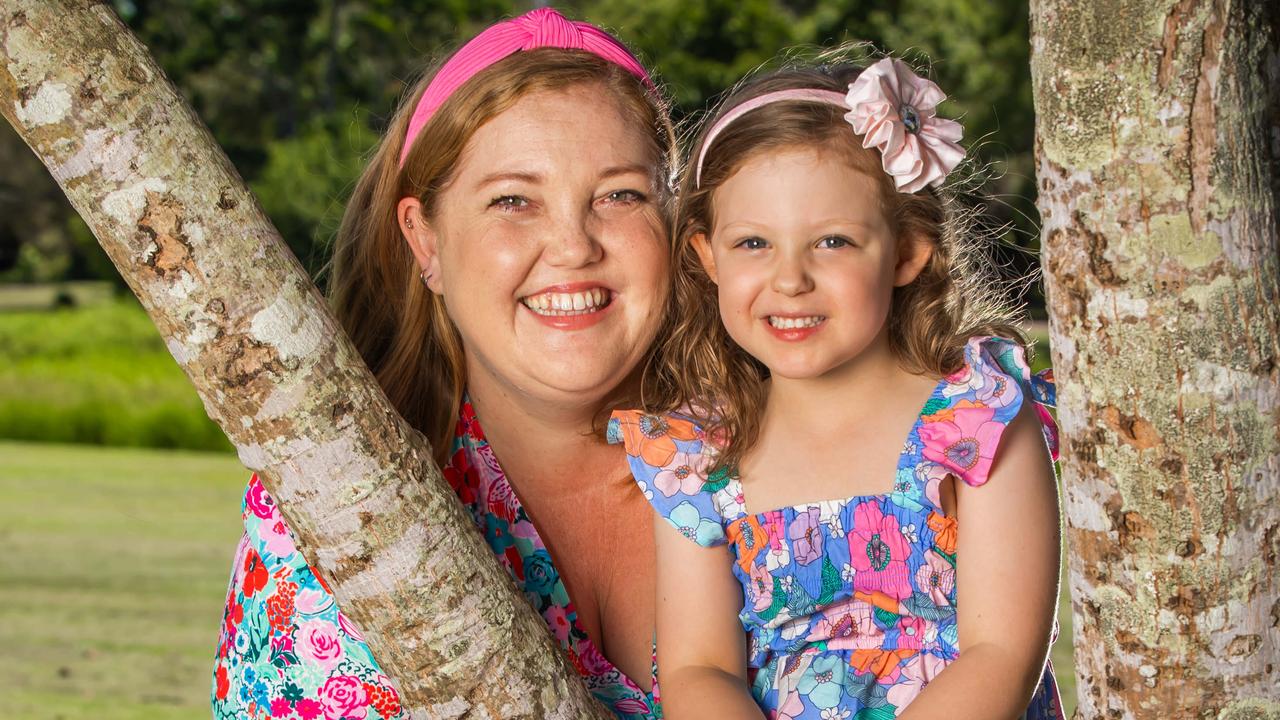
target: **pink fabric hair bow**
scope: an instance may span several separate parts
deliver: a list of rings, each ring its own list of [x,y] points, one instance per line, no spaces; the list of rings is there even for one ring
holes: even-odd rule
[[[936,84],[915,74],[905,63],[893,58],[885,58],[865,69],[849,87],[845,102],[851,110],[845,116],[857,134],[863,136],[863,148],[879,148],[884,170],[892,177],[900,192],[914,192],[930,185],[936,187],[965,158],[965,150],[957,144],[963,133],[961,125],[954,121],[936,117],[936,108],[946,97]]]

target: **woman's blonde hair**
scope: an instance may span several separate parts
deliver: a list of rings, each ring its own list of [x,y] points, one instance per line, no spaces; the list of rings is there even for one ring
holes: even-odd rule
[[[682,180],[672,242],[672,288],[661,343],[646,366],[641,402],[649,412],[691,411],[718,446],[716,469],[734,469],[758,438],[768,369],[734,342],[721,322],[717,308],[717,289],[701,264],[692,239],[714,227],[714,194],[743,164],[760,153],[802,147],[833,153],[877,182],[879,204],[899,242],[908,237],[928,242],[933,254],[914,282],[894,290],[888,323],[890,344],[903,368],[940,377],[959,369],[966,340],[973,335],[1000,335],[1025,343],[1024,335],[1011,323],[1016,315],[1004,300],[980,246],[985,234],[975,231],[975,208],[946,187],[902,194],[883,170],[878,150],[864,148],[844,116],[848,110],[822,103],[783,100],[754,109],[726,126],[706,151],[699,184],[693,179],[697,169],[688,166]],[[718,119],[740,104],[763,94],[791,88],[814,88],[845,92],[863,67],[847,63],[832,66],[783,68],[744,82],[702,121],[686,156],[696,158],[708,131]]]
[[[442,191],[450,184],[465,145],[480,127],[530,93],[585,85],[601,85],[644,130],[651,143],[657,186],[667,197],[676,141],[663,96],[626,70],[586,51],[542,48],[516,53],[477,73],[441,105],[413,143],[402,170],[399,161],[409,118],[439,65],[419,79],[404,99],[354,189],[335,240],[328,287],[330,306],[397,411],[430,441],[438,464],[446,462],[466,382],[464,347],[441,298],[428,290],[420,279],[419,268],[398,223],[397,206],[402,197],[417,197],[429,218]],[[665,196],[660,203],[665,210],[670,204]]]

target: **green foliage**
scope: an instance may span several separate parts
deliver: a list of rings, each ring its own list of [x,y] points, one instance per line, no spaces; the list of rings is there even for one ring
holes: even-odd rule
[[[0,314],[0,438],[116,445],[219,450],[231,447],[217,426],[208,419],[186,376],[171,358],[146,314],[133,301],[119,301],[87,308]]]

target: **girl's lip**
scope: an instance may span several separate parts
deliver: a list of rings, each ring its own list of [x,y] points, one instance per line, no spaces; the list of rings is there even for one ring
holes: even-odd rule
[[[794,318],[814,317],[816,314],[770,314],[761,318],[761,322],[774,337],[785,342],[799,342],[807,339],[820,330],[825,326],[825,319],[816,325],[808,327],[801,327],[782,329],[774,327],[769,321],[769,317]]]

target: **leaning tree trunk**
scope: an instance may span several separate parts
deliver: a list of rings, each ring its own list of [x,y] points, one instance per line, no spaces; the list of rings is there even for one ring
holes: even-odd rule
[[[1280,718],[1280,574],[1280,270],[1277,242],[1277,189],[1280,185],[1280,45],[1277,41],[1277,3],[1257,0],[1032,0],[1032,58],[1044,258],[1061,426],[1080,715],[1087,718]]]
[[[424,439],[399,417],[223,153],[149,56],[104,3],[87,0],[0,0],[0,109],[53,174],[151,316],[173,355],[193,382],[209,413],[234,443],[245,466],[259,472],[300,540],[300,546],[333,590],[345,612],[361,627],[383,669],[396,680],[405,708],[415,717],[605,718],[607,713],[592,698],[538,616],[517,591],[440,475]]]

